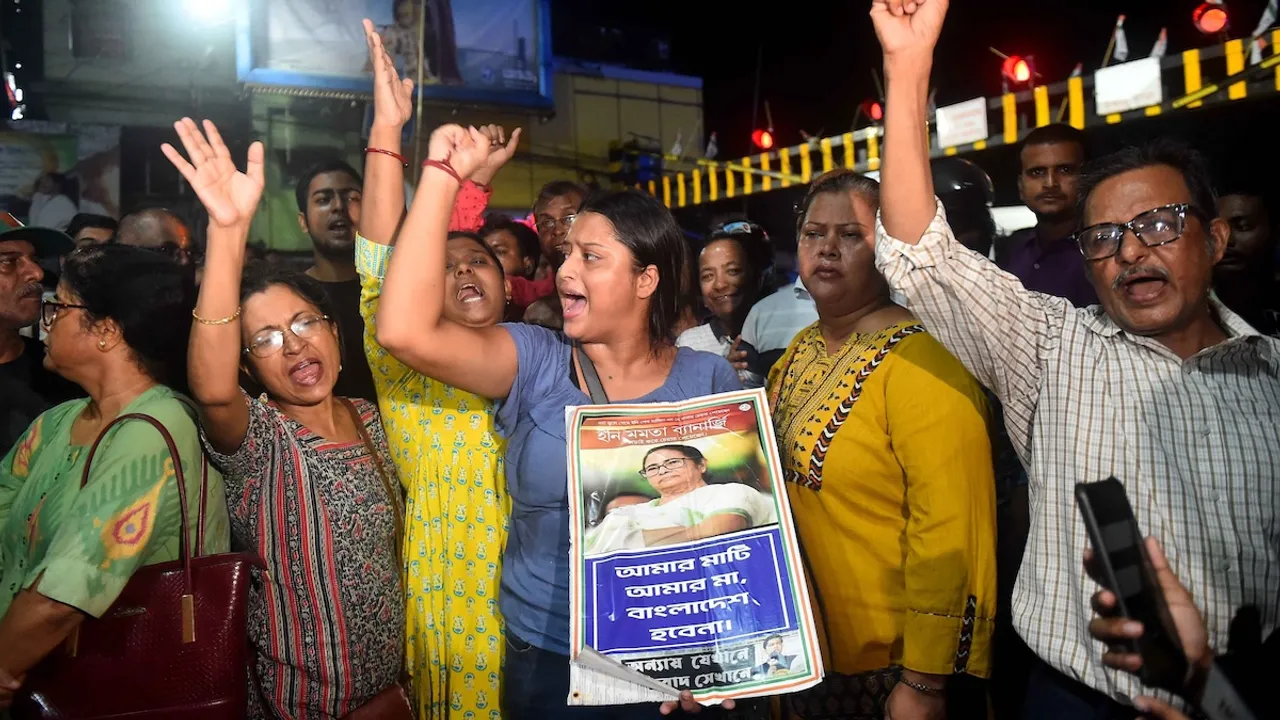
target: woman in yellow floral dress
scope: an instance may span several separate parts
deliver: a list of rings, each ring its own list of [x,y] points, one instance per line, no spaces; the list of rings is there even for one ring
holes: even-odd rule
[[[402,126],[411,115],[411,83],[400,81],[367,20],[366,33],[375,74],[375,116],[368,151],[355,260],[362,284],[361,313],[366,322],[364,344],[391,453],[407,495],[404,550],[406,601],[406,664],[413,683],[412,699],[418,715],[422,719],[498,720],[505,629],[497,605],[499,573],[509,514],[503,469],[505,443],[494,430],[494,402],[425,377],[396,360],[375,342],[375,316],[393,239],[405,207],[403,164],[399,158]],[[458,323],[495,326],[502,319],[507,295],[501,266],[482,240],[465,232],[451,240],[447,309]],[[454,226],[477,228],[488,194],[474,185],[459,200]],[[489,179],[509,154],[480,177]]]

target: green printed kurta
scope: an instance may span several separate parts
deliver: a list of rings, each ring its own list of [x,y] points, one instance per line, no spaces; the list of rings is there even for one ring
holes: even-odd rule
[[[19,592],[37,583],[40,594],[99,617],[109,608],[138,567],[178,559],[180,519],[174,466],[160,432],[144,421],[130,419],[111,429],[97,452],[87,484],[81,489],[80,480],[90,447],[70,444],[71,426],[88,404],[87,398],[66,402],[40,415],[0,464],[0,618]],[[157,385],[138,396],[121,412],[151,414],[169,430],[179,450],[185,477],[192,543],[195,539],[199,494],[201,447],[193,414],[170,388]],[[210,467],[208,489],[205,552],[226,552],[229,546],[229,525],[221,475]]]

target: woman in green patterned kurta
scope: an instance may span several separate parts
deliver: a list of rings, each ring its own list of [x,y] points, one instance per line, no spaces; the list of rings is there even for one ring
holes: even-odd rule
[[[173,436],[187,478],[199,478],[201,449],[193,413],[173,388],[185,385],[186,333],[173,331],[188,326],[195,298],[192,278],[170,258],[152,250],[108,244],[80,249],[66,257],[56,297],[42,306],[41,321],[48,332],[46,365],[81,386],[90,397],[61,404],[40,415],[0,464],[0,675],[19,679],[64,640],[83,619],[106,613],[137,568],[179,558],[180,513],[173,463],[159,431],[143,421],[126,421],[112,428],[99,447],[83,490],[79,484],[90,447],[105,425],[124,413],[143,413],[157,418]],[[229,545],[229,528],[221,475],[209,470],[205,552],[225,552]],[[188,483],[186,502],[193,518],[199,506],[199,483]],[[0,688],[0,715],[13,697]]]

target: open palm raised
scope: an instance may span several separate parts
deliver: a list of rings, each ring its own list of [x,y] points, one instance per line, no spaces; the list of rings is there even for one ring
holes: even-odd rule
[[[391,58],[384,48],[381,36],[377,32],[371,20],[365,18],[363,22],[366,42],[369,50],[369,61],[374,73],[374,123],[401,127],[412,117],[413,107],[412,103],[414,82],[409,78],[401,79]]]
[[[211,224],[221,227],[244,226],[252,220],[264,187],[264,150],[261,142],[253,142],[249,148],[245,173],[238,170],[213,122],[203,120],[204,131],[203,135],[192,119],[184,118],[174,124],[190,162],[170,144],[164,143],[160,149],[178,170],[196,193],[209,214]]]

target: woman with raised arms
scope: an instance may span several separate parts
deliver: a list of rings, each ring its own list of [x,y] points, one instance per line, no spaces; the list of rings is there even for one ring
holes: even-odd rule
[[[377,342],[405,364],[443,383],[500,401],[496,426],[508,440],[506,468],[513,513],[502,565],[500,608],[507,624],[502,715],[508,718],[574,717],[589,718],[653,717],[657,709],[641,704],[628,708],[567,708],[569,638],[567,469],[564,407],[591,403],[584,367],[595,369],[609,401],[636,403],[677,401],[741,388],[737,375],[723,358],[674,346],[675,333],[691,261],[681,231],[669,212],[651,197],[634,191],[608,193],[588,200],[580,210],[564,244],[566,259],[557,274],[557,289],[564,312],[564,334],[529,325],[467,326],[447,319],[444,309],[449,222],[459,188],[495,152],[504,151],[478,130],[449,124],[433,132],[423,174],[389,266],[376,319]],[[699,707],[687,693],[678,705],[691,712]],[[673,701],[660,707],[664,715],[678,707]]]

